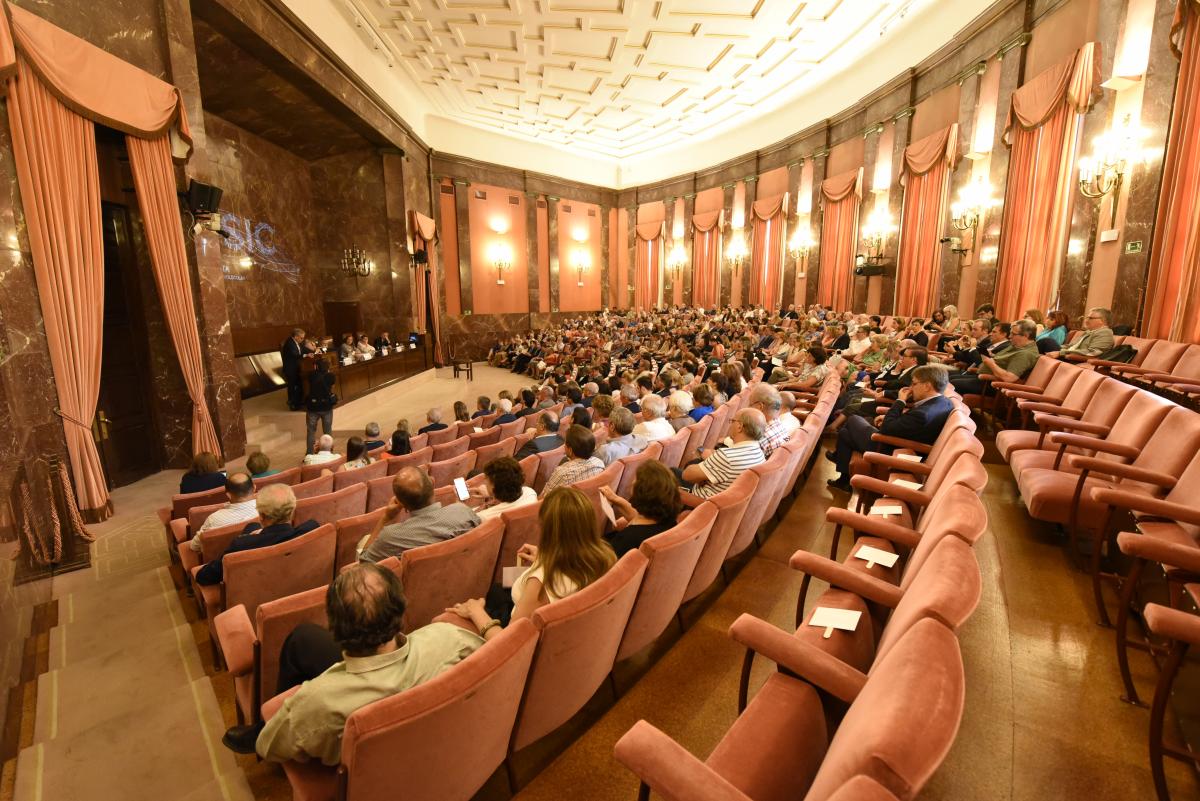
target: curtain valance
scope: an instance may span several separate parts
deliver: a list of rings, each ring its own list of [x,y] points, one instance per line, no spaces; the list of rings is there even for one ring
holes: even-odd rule
[[[780,195],[763,199],[757,200],[752,204],[752,213],[755,218],[762,220],[768,220],[772,218],[781,211],[787,212],[788,193],[785,192]]]
[[[1015,125],[1028,130],[1039,127],[1048,121],[1062,103],[1067,103],[1077,113],[1086,113],[1092,105],[1094,92],[1099,82],[1099,43],[1091,42],[1086,44],[1071,58],[1042,72],[1014,92],[1004,134],[1004,143],[1012,145],[1011,131]]]
[[[705,233],[716,227],[723,225],[723,209],[714,211],[694,214],[692,218],[692,224],[696,231],[701,233]]]
[[[959,160],[957,145],[959,125],[956,123],[906,146],[904,153],[904,164],[908,175],[924,175],[940,164],[947,164],[952,170]]]
[[[665,224],[664,220],[657,222],[636,224],[635,227],[637,237],[645,241],[651,241],[663,235]]]
[[[431,218],[416,211],[411,211],[412,219],[413,229],[426,243],[430,243],[436,240],[437,236],[436,222]]]
[[[825,200],[832,202],[836,202],[844,199],[852,194],[857,197],[862,197],[862,169],[860,168],[825,179],[821,185],[821,193]]]

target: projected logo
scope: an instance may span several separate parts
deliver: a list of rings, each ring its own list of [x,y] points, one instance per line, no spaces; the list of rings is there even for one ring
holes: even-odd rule
[[[301,269],[277,240],[275,227],[266,221],[257,221],[223,210],[221,214],[223,228],[230,236],[222,242],[222,264],[225,280],[244,281],[251,277],[253,267],[278,273],[290,283],[299,283]]]

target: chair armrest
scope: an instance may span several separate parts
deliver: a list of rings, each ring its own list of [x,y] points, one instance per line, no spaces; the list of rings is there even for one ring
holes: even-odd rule
[[[919,543],[921,535],[914,530],[886,520],[882,516],[866,515],[835,506],[826,510],[826,520],[836,524],[843,525],[856,531],[886,539],[891,542],[912,548]]]
[[[1126,362],[1120,362],[1108,360],[1104,360],[1092,357],[1087,359],[1087,363],[1094,367],[1101,368],[1105,368],[1111,371],[1124,372],[1131,367],[1133,371],[1149,371]]]
[[[1112,488],[1097,488],[1092,491],[1092,496],[1096,501],[1154,517],[1200,526],[1200,508],[1155,498],[1144,493]]]
[[[1123,532],[1118,535],[1117,542],[1122,552],[1130,556],[1167,565],[1200,574],[1200,547],[1186,545],[1130,532]]]
[[[906,448],[914,451],[920,454],[926,454],[930,453],[932,449],[931,445],[915,441],[891,436],[880,433],[876,433],[871,436],[872,441],[893,446],[899,448]]]
[[[1061,353],[1061,357],[1067,361],[1075,363],[1082,363],[1090,361],[1093,358],[1086,354],[1074,352],[1068,352],[1064,353]]]
[[[1200,644],[1200,616],[1152,603],[1145,606],[1144,615],[1147,624],[1152,632],[1176,641],[1186,642],[1192,644]]]
[[[1000,389],[1012,391],[1028,392],[1032,394],[1044,392],[1045,387],[1033,386],[1018,382],[993,381],[991,386],[995,389]]]
[[[845,564],[799,549],[788,562],[792,568],[822,580],[831,585],[858,595],[865,599],[895,609],[904,594],[898,587],[859,570],[854,569]]]
[[[254,646],[258,640],[244,605],[240,604],[217,615],[213,620],[214,631],[230,673],[235,676],[245,675],[253,671],[254,663]]]
[[[851,477],[850,482],[852,486],[860,490],[866,490],[913,505],[923,507],[928,506],[932,499],[932,494],[918,490],[914,490],[862,474]]]
[[[169,521],[169,525],[173,538],[176,543],[183,543],[189,540],[188,523],[186,518],[177,518]]]
[[[176,548],[185,576],[185,580],[189,583],[194,569],[201,565],[200,559],[201,555],[192,550],[188,541],[177,543]]]
[[[682,505],[690,510],[698,507],[707,500],[697,496],[685,490],[680,489],[679,492]]]
[[[1033,392],[1026,389],[1018,389],[1010,388],[1003,384],[999,384],[1004,394],[1018,401],[1037,402],[1046,403],[1050,404],[1060,400],[1038,392]]]
[[[1080,419],[1084,414],[1083,410],[1074,409],[1051,403],[1046,403],[1018,400],[1017,404],[1019,409],[1023,412],[1030,413],[1039,413],[1052,416]]]
[[[820,649],[799,640],[794,636],[748,614],[742,614],[730,628],[729,633],[734,641],[752,649],[791,671],[804,680],[846,702],[852,702],[861,691],[866,681],[866,675]],[[870,625],[870,621],[860,621],[860,625]]]
[[[164,526],[169,525],[171,519],[172,507],[164,507],[156,510],[156,514]]]
[[[1054,443],[1061,446],[1072,446],[1102,452],[1129,459],[1135,459],[1142,451],[1131,446],[1094,437],[1083,436],[1075,434],[1057,432],[1050,434],[1049,439]]]
[[[1168,387],[1174,391],[1186,394],[1200,394],[1200,384],[1194,383],[1172,383]]]
[[[932,473],[932,467],[924,463],[901,459],[891,456],[876,452],[868,452],[863,455],[866,462],[873,465],[878,465],[896,469],[901,471],[928,476]]]
[[[752,801],[747,796],[668,736],[644,720],[639,720],[614,746],[614,756],[653,790],[669,798],[685,798],[700,801]]]
[[[1151,484],[1170,490],[1176,485],[1177,479],[1173,476],[1161,471],[1151,470],[1109,460],[1085,456],[1070,456],[1067,461],[1078,469],[1129,480]]]
[[[1034,417],[1035,422],[1039,427],[1047,430],[1060,429],[1071,431],[1082,431],[1099,437],[1106,436],[1111,429],[1106,425],[1090,423],[1080,420],[1037,413]]]

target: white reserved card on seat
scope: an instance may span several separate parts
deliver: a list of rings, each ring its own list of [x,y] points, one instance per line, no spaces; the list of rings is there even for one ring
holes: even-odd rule
[[[896,458],[901,460],[920,463],[922,461],[922,457],[920,455],[912,454],[895,454]]]
[[[600,494],[600,506],[605,516],[614,527],[616,526],[616,519],[615,512],[609,500],[604,496]]]
[[[475,426],[477,427],[473,427],[473,432],[476,433],[481,433],[485,430],[483,428],[479,427]]]
[[[502,575],[502,581],[501,583],[503,588],[511,588],[520,576],[527,568],[526,566],[518,565],[503,568]]]
[[[863,545],[855,552],[854,557],[863,560],[867,562],[867,567],[870,568],[877,564],[890,568],[898,561],[898,554],[886,551],[867,545]]]
[[[899,515],[903,513],[903,507],[893,504],[883,504],[877,503],[870,508],[869,514],[873,515],[884,516]]]
[[[830,638],[834,630],[855,631],[859,622],[862,613],[858,611],[824,607],[818,607],[813,613],[809,621],[809,625],[824,629],[823,638]]]
[[[915,490],[922,490],[922,483],[904,479],[893,479],[890,483],[900,487]]]

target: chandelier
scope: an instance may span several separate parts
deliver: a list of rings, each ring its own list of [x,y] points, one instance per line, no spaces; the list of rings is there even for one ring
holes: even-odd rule
[[[340,269],[343,274],[357,278],[368,276],[374,266],[365,251],[356,246],[352,246],[344,250],[340,265]]]

